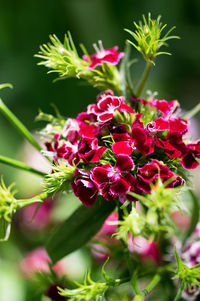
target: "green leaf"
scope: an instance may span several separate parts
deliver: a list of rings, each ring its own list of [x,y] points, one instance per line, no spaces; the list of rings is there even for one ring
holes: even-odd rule
[[[191,235],[194,231],[199,220],[199,211],[200,207],[199,205],[199,201],[195,195],[190,189],[189,191],[193,204],[193,209],[191,214],[191,218],[192,217],[190,226],[188,230],[185,234],[183,238],[183,243],[185,243],[186,239],[187,241],[187,238],[191,236]]]
[[[88,242],[98,231],[101,227],[103,223],[110,213],[114,210],[115,206],[115,202],[108,202],[103,199],[104,198],[99,196],[96,201],[94,205],[91,207],[80,206],[64,223],[63,225],[54,231],[54,232],[47,242],[46,249],[53,262],[54,263],[70,253],[78,249]]]

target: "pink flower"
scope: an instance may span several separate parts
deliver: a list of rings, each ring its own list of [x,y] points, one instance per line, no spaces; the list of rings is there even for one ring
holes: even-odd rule
[[[129,232],[128,241],[128,247],[130,252],[134,252],[138,254],[141,258],[143,262],[144,261],[147,262],[152,261],[156,264],[159,264],[161,257],[156,244],[154,241],[151,242],[141,236],[137,236],[133,238],[131,234]]]
[[[98,235],[106,235],[110,236],[117,232],[117,228],[118,214],[117,212],[112,212],[105,221],[102,227],[98,233]],[[116,222],[116,224],[112,224],[112,222]]]
[[[79,158],[83,160],[84,163],[94,162],[98,162],[101,158],[103,154],[107,148],[103,146],[99,147],[98,146],[98,139],[96,138],[85,137],[81,139],[78,146],[78,154]]]
[[[80,170],[76,169],[75,174],[76,177],[71,181],[71,185],[74,192],[75,196],[79,198],[84,205],[89,207],[93,205],[98,195],[99,190],[98,187],[95,182],[91,180],[90,173],[87,171]]]
[[[118,48],[119,47],[115,46],[112,48],[108,49],[104,49],[101,41],[99,41],[99,49],[95,43],[94,46],[94,47],[97,53],[93,55],[85,55],[83,56],[83,60],[89,63],[88,67],[89,69],[93,69],[97,66],[99,66],[103,64],[101,63],[106,63],[114,65],[117,65],[122,57],[124,56],[124,53],[122,52],[117,52]]]
[[[48,199],[38,206],[38,204],[37,203],[31,204],[21,209],[20,222],[24,228],[24,225],[32,230],[40,230],[48,226],[51,222],[51,215],[53,204],[54,206],[52,199],[48,198]]]
[[[132,159],[128,156],[126,155],[118,155],[116,163],[114,167],[109,164],[104,165],[97,167],[95,167],[91,170],[92,176],[93,181],[95,181],[101,190],[102,195],[103,195],[106,200],[111,201],[118,197],[124,197],[130,189],[130,185],[125,179],[123,175],[123,173],[124,173],[134,168],[134,163]]]
[[[51,264],[51,260],[48,255],[46,251],[43,247],[39,247],[29,253],[20,263],[20,269],[24,275],[25,276],[28,278],[32,277],[34,273],[39,272],[49,273],[49,265]],[[56,265],[53,266],[53,270],[58,274],[62,274],[63,272],[62,264],[61,262],[57,262]]]
[[[95,236],[96,237],[93,237],[101,243],[92,243],[91,246],[91,252],[95,259],[101,262],[106,260],[108,257],[112,257],[112,253],[109,247],[114,245],[119,244],[119,240],[113,237],[112,235],[117,232],[118,213],[116,212],[112,212],[105,221],[102,227],[99,231]]]

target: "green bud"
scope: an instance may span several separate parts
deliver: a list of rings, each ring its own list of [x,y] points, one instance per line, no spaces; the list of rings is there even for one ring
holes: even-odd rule
[[[75,171],[75,167],[74,166],[66,165],[62,164],[62,165],[53,166],[53,173],[49,174],[45,177],[44,184],[44,191],[48,194],[52,194],[57,192],[60,191],[68,190],[70,186],[70,183],[72,179],[74,176]]]
[[[134,24],[136,29],[134,32],[130,30],[126,29],[125,30],[135,39],[135,43],[131,41],[127,41],[132,45],[142,54],[144,58],[147,62],[154,63],[155,58],[159,55],[164,54],[170,55],[170,53],[166,52],[160,52],[159,49],[163,46],[167,46],[167,42],[169,39],[180,38],[177,36],[169,36],[169,34],[173,31],[175,27],[172,27],[167,33],[162,36],[163,30],[166,28],[167,24],[163,25],[162,26],[162,22],[160,22],[161,16],[160,16],[155,20],[151,19],[151,15],[149,12],[147,20],[143,14],[143,20],[139,22],[139,24],[138,25],[135,21]]]
[[[134,236],[132,237],[140,235],[143,231],[145,225],[145,221],[143,215],[138,213],[134,207],[133,207],[129,215],[125,216],[124,219],[124,220],[118,222],[119,224],[119,229],[117,234],[116,235],[118,239],[123,239],[127,243],[128,233],[130,233]]]
[[[10,232],[12,216],[16,212],[17,208],[17,201],[14,197],[16,190],[11,191],[13,190],[12,189],[15,184],[11,184],[7,189],[4,182],[2,177],[1,179],[0,188],[0,241],[4,241],[8,239]]]

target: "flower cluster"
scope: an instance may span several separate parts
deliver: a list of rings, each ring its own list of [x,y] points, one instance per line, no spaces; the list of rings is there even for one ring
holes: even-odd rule
[[[189,124],[187,120],[177,116],[178,102],[154,99],[148,100],[132,98],[131,103],[127,104],[123,96],[118,97],[110,90],[101,93],[97,97],[97,102],[88,106],[86,111],[81,113],[74,119],[68,119],[63,127],[57,133],[52,126],[49,133],[52,140],[45,142],[48,155],[53,157],[54,161],[57,165],[61,159],[68,166],[74,166],[75,170],[74,176],[71,182],[71,186],[76,196],[79,197],[83,204],[87,206],[93,205],[98,195],[102,195],[107,201],[112,201],[118,198],[121,203],[138,200],[129,193],[133,192],[138,195],[147,194],[151,193],[159,180],[166,186],[166,189],[174,188],[183,185],[185,181],[180,175],[184,174],[183,169],[193,169],[199,166],[198,159],[200,156],[200,141],[186,143],[182,136],[187,133]]]

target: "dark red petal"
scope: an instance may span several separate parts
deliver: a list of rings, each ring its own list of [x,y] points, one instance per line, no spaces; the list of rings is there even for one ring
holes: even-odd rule
[[[113,195],[117,195],[117,196],[121,194],[125,194],[129,191],[130,187],[129,183],[125,181],[122,177],[118,177],[120,178],[115,178],[113,182],[111,183],[110,188],[111,193],[113,193]]]
[[[185,156],[184,156],[180,162],[182,166],[186,169],[194,169],[200,166],[200,165],[195,159],[195,158],[192,153],[189,153]]]
[[[116,165],[115,163],[115,168],[116,168],[121,172],[132,170],[134,167],[134,163],[132,159],[132,158],[127,155],[118,155],[117,158]]]
[[[137,145],[141,145],[141,146],[145,144],[147,140],[147,135],[144,129],[139,127],[134,127],[132,130],[132,134],[131,136],[135,144],[136,143]]]
[[[107,148],[103,146],[101,147],[99,147],[94,153],[94,154],[89,162],[94,162],[92,163],[96,162],[100,162],[99,161],[101,158],[103,154],[106,150]]]
[[[140,190],[144,192],[149,193],[151,192],[151,188],[149,184],[150,183],[147,183],[141,180],[142,181],[138,181],[136,187]]]
[[[75,196],[77,196],[85,206],[92,206],[94,203],[97,197],[98,193],[98,188],[95,183],[94,183],[90,180],[78,179],[77,181],[73,180],[71,181],[71,185],[73,189]]]
[[[129,141],[119,141],[121,142],[117,142],[112,145],[112,151],[117,155],[122,154],[127,155],[131,155],[131,154],[133,150],[133,149]]]
[[[108,183],[101,185],[102,194],[104,198],[108,201],[113,201],[116,197],[117,199],[117,195],[112,193],[110,189],[110,184]]]
[[[140,172],[141,173],[137,176],[139,177],[144,181],[147,183],[149,183],[153,181],[154,179],[158,177],[158,167],[155,163],[154,165],[151,161],[151,163],[148,163],[141,168],[138,168],[138,169]]]
[[[113,172],[113,167],[109,164],[105,164],[107,165],[104,165],[100,167],[94,167],[91,171],[92,176],[91,176],[94,181],[99,184],[105,183],[109,181],[110,177],[109,178],[109,173]]]

